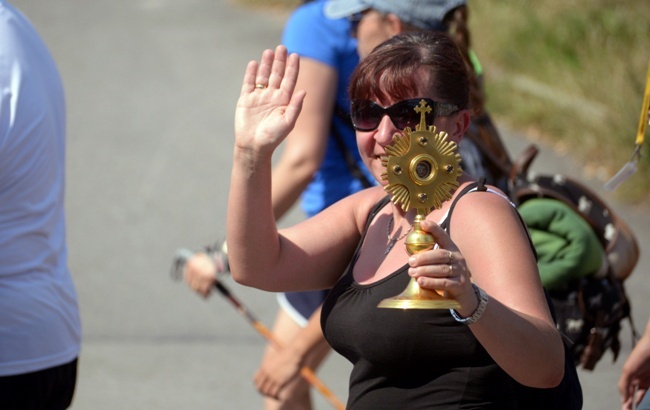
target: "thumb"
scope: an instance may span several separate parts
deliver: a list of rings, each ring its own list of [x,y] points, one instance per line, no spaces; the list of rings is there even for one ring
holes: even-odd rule
[[[293,128],[302,109],[303,104],[306,94],[306,90],[301,90],[296,92],[292,95],[291,99],[285,111],[285,117],[288,124],[291,124],[292,129]]]
[[[438,224],[432,221],[428,220],[424,220],[420,225],[423,230],[429,233],[433,236],[435,241],[440,248],[447,249],[451,247],[452,243],[451,239],[445,230]]]

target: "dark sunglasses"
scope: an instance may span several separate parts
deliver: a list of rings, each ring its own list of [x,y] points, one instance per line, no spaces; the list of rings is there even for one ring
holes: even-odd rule
[[[365,15],[367,13],[368,9],[348,16],[348,19],[350,23],[350,29],[352,36],[356,36],[357,29],[360,22]]]
[[[400,101],[386,108],[382,107],[374,102],[367,100],[353,100],[351,103],[351,118],[354,128],[359,131],[372,131],[376,129],[385,115],[388,115],[391,121],[395,127],[401,130],[407,127],[414,129],[420,122],[420,110],[415,110],[423,99],[431,109],[431,110],[425,114],[426,124],[431,126],[437,116],[444,116],[459,111],[458,107],[450,103],[437,102],[427,98],[414,98]]]
[[[367,10],[363,10],[365,11],[358,12],[348,16],[348,20],[352,23],[356,23],[360,22],[364,15]]]

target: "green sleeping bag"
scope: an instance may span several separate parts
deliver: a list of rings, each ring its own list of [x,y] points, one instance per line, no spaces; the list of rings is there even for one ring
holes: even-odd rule
[[[561,289],[568,281],[596,273],[601,269],[605,256],[604,250],[592,228],[579,214],[566,204],[554,199],[536,198],[525,201],[518,209],[529,230],[531,238],[538,255],[538,267],[543,285],[549,290]]]

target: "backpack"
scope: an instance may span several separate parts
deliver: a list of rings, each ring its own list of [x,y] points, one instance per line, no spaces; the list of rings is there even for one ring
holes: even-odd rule
[[[624,281],[632,272],[639,259],[639,248],[635,237],[628,225],[594,192],[579,182],[564,175],[539,175],[528,173],[528,169],[539,150],[535,145],[530,145],[513,164],[509,178],[509,195],[518,207],[529,201],[541,198],[560,201],[583,219],[591,230],[602,247],[602,269],[590,275],[568,278],[562,286],[548,291],[555,308],[558,329],[570,341],[571,351],[575,364],[587,370],[593,370],[606,351],[611,350],[615,362],[620,350],[619,334],[622,320],[629,319],[633,342],[637,336],[632,320],[630,303],[625,292]]]

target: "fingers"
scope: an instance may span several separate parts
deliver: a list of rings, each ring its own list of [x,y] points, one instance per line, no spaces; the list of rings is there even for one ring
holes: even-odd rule
[[[306,94],[304,91],[294,92],[298,77],[300,62],[299,56],[295,53],[288,56],[286,47],[280,45],[274,51],[270,50],[265,50],[261,57],[260,62],[252,61],[248,63],[245,73],[240,94],[240,97],[245,97],[257,91],[266,90],[275,91],[279,89],[280,93],[269,94],[280,98],[274,101],[283,101],[282,105],[286,104],[286,110],[284,114],[286,122],[292,127],[295,123],[302,108],[303,101]]]
[[[263,51],[262,55],[259,62],[254,60],[249,62],[246,68],[241,91],[240,96],[248,94],[255,91],[257,85],[259,89],[268,87],[270,77],[273,69],[276,52],[275,54],[273,50],[268,49]],[[282,71],[284,71],[284,61],[276,67],[276,76],[282,65]],[[280,58],[286,59],[286,49],[285,47],[284,56]]]
[[[285,117],[288,124],[291,124],[291,128],[293,128],[302,109],[302,107],[306,93],[304,90],[302,90],[292,95],[291,99],[285,110]]]
[[[190,288],[203,297],[207,297],[209,296],[216,281],[216,270],[214,262],[207,254],[200,252],[193,255],[186,264],[183,274],[186,282]]]
[[[270,85],[276,86],[290,94],[294,92],[299,72],[300,64],[300,59],[298,55],[294,53],[286,57],[286,48],[284,52],[286,64],[282,64],[282,71],[281,76],[277,77],[274,75],[270,80]],[[278,74],[279,72],[279,66],[278,68]]]
[[[433,235],[439,248],[413,255],[409,259],[409,275],[416,278],[419,285],[424,288],[447,291],[452,295],[459,295],[463,293],[473,294],[471,286],[470,274],[463,256],[446,232],[438,225],[430,221],[424,221],[420,226],[426,231]]]
[[[254,91],[255,87],[255,81],[258,65],[258,61],[250,61],[247,66],[245,72],[241,90],[240,97],[246,95]]]
[[[647,389],[645,389],[639,388],[634,396],[634,401],[636,406],[638,406],[640,404],[647,392]]]
[[[632,404],[634,397],[634,390],[632,386],[625,386],[627,387],[622,390],[620,390],[621,396],[622,408],[625,409],[630,409],[632,408]]]
[[[410,268],[409,273],[413,276],[428,276],[438,278],[456,279],[458,277],[463,275],[467,270],[465,266],[465,262],[460,252],[440,248],[414,255],[409,258],[409,262]]]
[[[429,220],[424,220],[421,224],[421,228],[425,231],[429,233],[434,236],[436,242],[440,248],[448,249],[455,248],[455,246],[446,231],[442,228],[436,223]]]
[[[279,89],[285,75],[285,70],[287,63],[287,51],[286,47],[282,46],[278,46],[275,51],[275,55],[270,68],[270,74],[266,80],[266,82],[261,82],[259,83],[267,86],[274,89],[278,87]]]
[[[269,78],[271,74],[275,61],[278,57],[272,50],[268,50],[268,49],[263,52],[256,75],[255,80],[255,84],[259,84],[268,88],[269,84]]]
[[[281,89],[291,94],[295,87],[297,77],[299,69],[299,57],[296,53],[289,55],[285,46],[279,45],[274,51],[268,49],[263,52],[259,62],[251,61],[247,66],[242,88],[242,93],[249,93],[253,91],[257,88],[262,88]]]
[[[619,393],[624,399],[628,397],[632,388],[630,380],[627,372],[625,366],[624,366],[620,377],[618,383],[617,388],[618,386]]]
[[[263,369],[259,369],[255,375],[253,380],[256,387],[259,392],[264,395],[278,400],[281,390],[281,386],[274,381]]]

